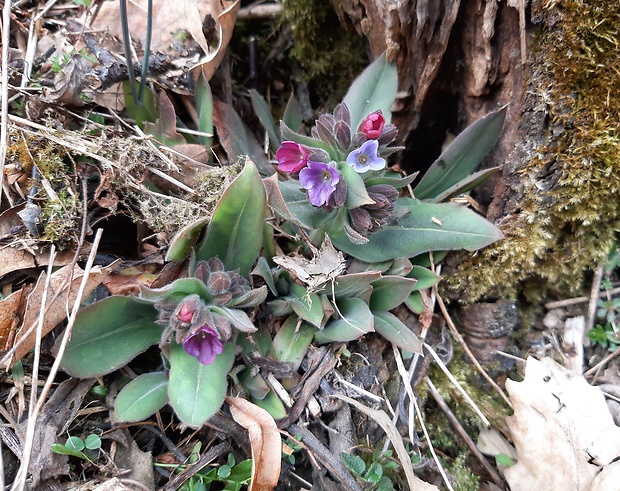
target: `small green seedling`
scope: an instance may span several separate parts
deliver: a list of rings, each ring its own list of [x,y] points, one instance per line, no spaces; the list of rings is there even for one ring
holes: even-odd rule
[[[388,465],[390,461],[382,463],[376,461],[375,457],[382,457],[376,451],[373,455],[373,461],[368,467],[364,460],[359,456],[342,452],[340,456],[343,463],[355,476],[369,484],[372,491],[392,491],[395,489],[391,480],[388,476],[384,475],[384,465]]]
[[[74,456],[75,457],[93,462],[94,460],[91,451],[99,450],[101,447],[101,438],[96,434],[89,434],[83,441],[80,437],[74,436],[69,437],[65,443],[63,444],[58,443],[52,444],[52,451],[57,454]]]

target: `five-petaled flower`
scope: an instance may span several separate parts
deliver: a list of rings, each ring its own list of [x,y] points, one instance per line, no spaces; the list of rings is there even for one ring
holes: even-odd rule
[[[385,119],[381,111],[376,111],[367,116],[361,124],[359,130],[359,131],[365,135],[368,140],[377,139],[382,134],[385,124]]]
[[[188,337],[183,343],[183,347],[188,354],[197,358],[200,363],[204,365],[209,365],[215,360],[216,356],[223,352],[223,344],[219,338],[215,330],[207,325],[203,325],[193,334]]]
[[[327,204],[331,195],[333,194],[340,179],[340,176],[336,169],[327,164],[317,162],[309,161],[307,166],[300,171],[299,177],[299,181],[303,188],[308,191],[308,198],[311,204],[315,206],[322,206]]]
[[[360,173],[364,173],[370,170],[380,170],[386,167],[386,161],[378,155],[378,142],[375,140],[368,140],[359,148],[350,152],[346,160],[348,165],[353,167],[356,172]]]
[[[280,171],[291,173],[299,172],[301,170],[307,165],[309,156],[308,150],[298,143],[291,141],[284,141],[276,153],[276,158],[279,163],[278,167]]]

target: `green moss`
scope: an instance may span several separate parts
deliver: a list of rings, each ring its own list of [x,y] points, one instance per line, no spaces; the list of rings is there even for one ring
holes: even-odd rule
[[[321,103],[327,106],[331,106],[340,101],[352,81],[368,64],[368,59],[363,38],[351,30],[343,28],[340,24],[338,18],[328,0],[284,0],[285,12],[285,22],[290,25],[294,36],[294,43],[290,54],[301,63],[310,82],[322,99]]]
[[[533,14],[543,19],[544,31],[533,48],[531,82],[542,108],[549,113],[548,143],[541,147],[521,173],[525,194],[518,209],[506,219],[502,227],[507,239],[482,251],[476,258],[461,265],[459,274],[448,280],[450,287],[468,291],[468,300],[472,301],[483,296],[513,294],[519,281],[528,280],[528,295],[533,299],[551,294],[564,295],[575,294],[584,287],[585,273],[603,261],[620,226],[620,98],[617,91],[620,86],[620,71],[617,66],[617,54],[620,49],[620,14],[616,0],[560,0],[544,2]],[[487,279],[491,277],[495,279],[492,285]]]

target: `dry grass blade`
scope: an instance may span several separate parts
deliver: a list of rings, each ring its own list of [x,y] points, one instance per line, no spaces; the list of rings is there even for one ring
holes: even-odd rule
[[[396,345],[392,344],[392,346],[399,374],[403,380],[411,402],[414,408],[429,447],[431,453],[441,475],[449,491],[454,491],[442,466],[438,458],[422,417],[420,409],[417,403],[417,401],[410,383],[408,383],[408,373],[405,367],[399,350]]]
[[[461,394],[487,427],[491,427],[491,424],[468,394],[461,386],[431,346],[425,343],[424,346],[430,353],[440,368],[448,378],[454,386]]]
[[[433,288],[435,292],[437,302],[444,317],[449,327],[450,331],[454,337],[464,349],[467,355],[481,374],[501,396],[511,409],[513,406],[509,398],[493,379],[489,376],[473,354],[458,331],[451,317],[448,312],[443,300],[437,291],[437,287],[435,285]]]
[[[99,243],[103,233],[103,229],[98,229],[93,242],[93,246],[87,262],[81,284],[70,315],[68,320],[68,324],[65,330],[56,359],[51,369],[48,377],[35,407],[30,413],[26,434],[26,442],[23,456],[21,464],[15,479],[12,491],[23,491],[26,481],[31,454],[37,418],[44,404],[59,369],[61,360],[69,340],[74,323],[82,301],[83,295],[97,252]],[[40,312],[45,312],[43,307]]]
[[[242,398],[227,397],[226,399],[230,407],[231,414],[236,421],[248,430],[249,437],[252,449],[252,480],[248,491],[271,491],[278,483],[281,466],[281,437],[275,422],[267,411]]]
[[[368,407],[346,396],[338,394],[333,394],[333,396],[344,401],[353,406],[377,422],[386,433],[391,440],[393,444],[406,476],[407,481],[410,489],[418,491],[438,491],[437,487],[421,480],[414,474],[409,455],[406,449],[402,439],[396,427],[386,412],[382,410],[376,410]],[[415,401],[415,397],[411,398]]]
[[[8,68],[10,41],[10,36],[11,10],[12,2],[5,1],[3,8],[2,35],[2,68],[0,76],[2,83],[2,89],[0,95],[1,102],[0,119],[0,199],[4,188],[5,162],[6,158],[8,137],[8,83],[9,77],[8,72]]]

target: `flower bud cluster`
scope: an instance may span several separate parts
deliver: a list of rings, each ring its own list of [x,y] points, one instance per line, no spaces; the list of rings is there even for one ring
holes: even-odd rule
[[[399,194],[395,188],[389,185],[383,184],[371,186],[367,188],[368,194],[374,203],[355,208],[349,210],[349,214],[352,227],[359,233],[364,236],[371,234],[385,226],[387,220],[391,215],[394,208],[394,204]]]

